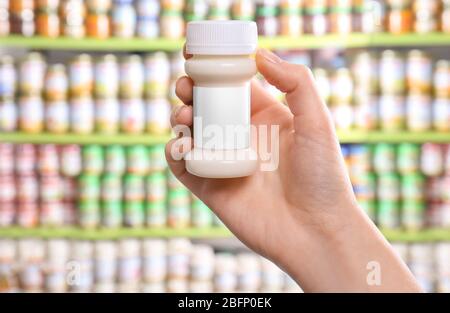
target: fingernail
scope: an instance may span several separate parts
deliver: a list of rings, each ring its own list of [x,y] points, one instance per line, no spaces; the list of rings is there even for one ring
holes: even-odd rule
[[[277,64],[281,63],[282,61],[277,55],[266,49],[259,49],[259,53],[268,61],[272,63]]]

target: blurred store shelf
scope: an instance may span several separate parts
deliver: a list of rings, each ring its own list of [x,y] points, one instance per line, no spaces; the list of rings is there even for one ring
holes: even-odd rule
[[[279,49],[313,49],[333,47],[350,48],[377,47],[399,47],[434,46],[445,46],[450,45],[450,34],[434,33],[424,35],[416,34],[404,34],[400,35],[381,33],[379,34],[360,34],[342,35],[330,34],[321,36],[307,35],[303,35],[299,37],[285,37],[281,36],[273,37],[261,37],[259,41],[259,46],[264,48]],[[138,38],[128,39],[113,38],[105,39],[95,39],[89,38],[77,39],[61,37],[57,38],[36,37],[24,37],[15,35],[11,35],[6,37],[0,37],[0,46],[9,47],[19,47],[40,50],[64,50],[93,51],[174,51],[180,50],[184,43],[184,39],[177,40],[164,38],[152,39],[142,39]]]
[[[87,134],[83,135],[77,134],[51,134],[39,133],[35,134],[25,133],[0,133],[0,142],[19,143],[25,143],[44,144],[48,143],[57,144],[78,144],[82,145],[89,144],[110,145],[114,144],[127,145],[131,145],[142,144],[149,145],[165,143],[171,138],[167,135],[160,135],[140,134],[136,135],[122,134],[114,134],[110,135],[98,134]]]
[[[133,145],[140,144],[149,145],[166,143],[172,136],[168,135],[136,134],[114,134],[110,135],[100,134],[88,134],[84,135],[76,134],[61,134],[39,133],[35,134],[11,132],[0,132],[0,142],[46,144],[46,143],[61,144],[77,144],[84,145],[91,144],[110,145],[114,144],[127,145]],[[424,143],[428,142],[441,143],[450,143],[450,132],[435,132],[431,131],[423,132],[399,131],[373,131],[351,130],[337,131],[340,142],[344,144],[349,143],[401,143],[405,142],[416,143]]]
[[[0,227],[0,238],[25,238],[29,237],[50,238],[72,238],[81,239],[100,240],[126,238],[150,238],[148,237],[164,238],[183,237],[195,239],[199,239],[206,238],[210,239],[219,238],[230,238],[232,235],[229,230],[223,227],[199,228],[114,228],[87,229],[75,227],[44,227],[32,228],[10,227]]]
[[[235,246],[237,242],[241,245],[229,230],[223,227],[199,228],[115,228],[86,229],[75,227],[42,227],[32,228],[10,227],[0,227],[0,238],[26,238],[30,237],[45,238],[67,238],[93,240],[110,240],[124,238],[165,238],[184,237],[193,239],[212,240],[218,240],[224,244],[231,240],[230,245]],[[392,242],[425,242],[450,241],[450,229],[431,229],[412,231],[399,229],[397,230],[381,230],[387,239]]]
[[[372,131],[350,130],[344,131],[337,131],[340,142],[345,144],[346,143],[402,143],[406,142],[413,143],[424,143],[428,142],[441,143],[450,143],[450,132],[439,132],[427,131],[423,132],[401,131]]]
[[[382,230],[385,237],[391,242],[425,242],[450,241],[450,229],[430,229],[413,231],[399,230]]]

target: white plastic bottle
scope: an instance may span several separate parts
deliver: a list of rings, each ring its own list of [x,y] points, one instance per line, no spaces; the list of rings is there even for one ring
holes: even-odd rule
[[[187,35],[186,52],[194,56],[186,61],[185,66],[186,73],[194,80],[193,100],[194,122],[194,149],[185,156],[187,170],[196,176],[214,178],[226,178],[247,176],[252,174],[256,171],[258,162],[256,154],[251,145],[250,98],[251,94],[250,83],[251,78],[256,74],[256,65],[252,55],[255,51],[257,46],[257,28],[255,22],[239,21],[199,21],[187,23]]]

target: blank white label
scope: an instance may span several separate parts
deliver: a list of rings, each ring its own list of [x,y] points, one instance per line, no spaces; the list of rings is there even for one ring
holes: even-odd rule
[[[250,146],[250,84],[246,83],[245,85],[229,87],[194,87],[194,143],[195,147],[215,150],[222,150],[245,149]]]

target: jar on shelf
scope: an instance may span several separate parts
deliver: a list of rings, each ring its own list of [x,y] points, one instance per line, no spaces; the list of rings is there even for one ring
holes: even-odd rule
[[[439,1],[421,0],[414,0],[413,6],[414,14],[414,31],[417,33],[429,33],[433,32],[438,31],[439,27],[439,19],[438,15],[440,11],[440,6]]]
[[[85,0],[88,10],[95,12],[98,12],[105,13],[109,11],[112,5],[112,0]]]
[[[100,210],[100,205],[99,201],[95,200],[81,200],[78,204],[78,214],[79,218],[78,223],[83,228],[93,228],[97,227],[100,223],[100,217],[101,213]]]
[[[89,96],[83,96],[75,98],[71,98],[70,103],[70,127],[72,132],[80,134],[84,134],[91,133],[94,129],[94,104],[92,98]]]
[[[379,100],[380,127],[384,130],[400,130],[404,128],[405,122],[405,101],[403,96],[399,95],[382,95]]]
[[[159,239],[147,238],[149,239],[144,239],[142,244],[143,248],[143,280],[148,283],[161,283],[165,281],[167,270],[167,254],[166,241]]]
[[[61,173],[67,178],[64,182],[64,199],[70,201],[76,199],[76,187],[74,183],[73,177],[78,176],[81,172],[82,165],[81,156],[81,147],[77,145],[62,145],[60,155],[60,159]]]
[[[446,98],[444,97],[450,98],[450,61],[446,60],[438,60],[435,65],[435,70],[433,76],[433,81],[434,93],[436,97],[441,97]]]
[[[374,95],[368,94],[364,91],[356,90],[354,96],[354,119],[355,127],[359,129],[368,130],[375,130],[378,126],[378,97]]]
[[[82,151],[83,169],[84,173],[92,175],[96,177],[102,173],[105,165],[104,152],[103,148],[99,145],[88,145],[83,147]]]
[[[121,102],[120,126],[122,131],[126,133],[136,134],[144,132],[145,124],[145,114],[144,105],[142,99],[138,98],[134,98],[132,99],[122,99]]]
[[[143,145],[136,145],[127,148],[126,151],[127,168],[126,169],[128,173],[134,174],[142,176],[147,174],[149,171],[149,160],[147,154],[147,148]],[[143,200],[143,197],[139,197],[139,200]]]
[[[201,20],[205,20],[207,16],[208,12],[208,4],[206,0],[187,0],[186,3],[184,12],[185,14],[185,18],[186,22]]]
[[[69,85],[70,93],[71,97],[76,97],[89,96],[92,94],[94,81],[94,74],[92,60],[91,56],[87,54],[82,54],[77,56],[70,62],[69,69]]]
[[[423,131],[430,130],[432,125],[432,118],[431,114],[432,110],[432,106],[431,97],[425,94],[410,94],[407,99],[406,108],[406,121],[407,129],[411,131]]]
[[[165,158],[164,145],[158,144],[160,145],[154,145],[149,147],[149,155],[150,171],[152,172],[163,171],[167,168],[167,164]],[[183,186],[177,179],[174,175],[169,174],[168,179],[168,187],[172,188],[176,188],[182,186]]]
[[[146,100],[146,128],[147,132],[154,134],[167,134],[171,128],[169,124],[171,108],[170,104],[166,98],[160,98],[162,99]]]
[[[62,0],[60,7],[60,15],[61,33],[65,36],[75,38],[81,38],[85,36],[86,32],[85,26],[86,10],[85,4],[83,0]]]
[[[251,0],[236,0],[232,2],[231,10],[231,14],[234,20],[246,20],[251,21],[254,19],[255,13],[255,1]]]
[[[355,11],[357,12],[361,10],[362,12],[361,31],[364,33],[377,33],[384,32],[386,29],[388,10],[387,5],[385,1],[366,1],[360,6],[356,7]],[[358,31],[356,27],[354,31]]]
[[[159,27],[160,4],[158,0],[138,0],[136,3],[137,18],[136,33],[138,37],[145,38],[154,38],[158,37],[160,32]]]
[[[35,17],[34,8],[35,10],[34,0],[15,0],[9,2],[10,8],[10,29],[11,33],[21,35],[27,37],[33,36],[35,33]]]
[[[180,11],[182,11],[184,8],[185,0],[161,0],[161,6],[163,10]]]
[[[110,228],[116,228],[122,226],[123,216],[123,206],[122,201],[110,200],[106,200],[108,201],[102,201],[101,203],[102,221],[102,226]]]
[[[328,32],[327,9],[327,0],[305,0],[305,23],[304,21],[305,28],[305,32],[310,34],[317,35],[323,35]]]
[[[144,71],[145,79],[144,83],[145,93],[145,97],[150,99],[161,98],[168,96],[168,90],[170,78],[170,63],[168,58],[166,54],[162,52],[156,52],[146,56],[144,62]]]
[[[432,106],[433,127],[436,131],[445,132],[450,131],[450,98],[446,97],[438,97],[434,99]]]
[[[165,201],[167,194],[167,178],[164,172],[154,172],[149,174],[146,178],[146,201],[151,202],[161,201]]]
[[[144,71],[143,67],[142,58],[138,55],[130,55],[123,58],[120,63],[119,74],[120,80],[119,84],[120,96],[123,98],[131,98],[135,97],[139,98],[143,95],[144,81]]]
[[[175,228],[184,228],[189,226],[190,220],[190,193],[188,189],[184,188],[174,190],[170,189],[168,193],[168,222],[168,226]]]
[[[94,83],[94,90],[96,98],[113,98],[117,97],[119,89],[119,70],[118,66],[117,59],[114,55],[109,54],[99,58],[94,67],[94,74],[95,78]]]
[[[164,10],[160,18],[160,35],[165,38],[174,39],[179,39],[183,37],[185,29],[185,23],[183,17],[182,12],[178,11],[172,11]]]
[[[266,0],[258,3],[256,9],[256,22],[258,27],[258,31],[259,35],[263,36],[272,37],[278,35],[279,31],[279,21],[277,16],[278,12],[277,1],[271,0]]]
[[[18,114],[16,105],[12,97],[8,96],[0,97],[0,131],[5,132],[9,132],[17,130],[18,118]]]
[[[111,98],[100,98],[96,99],[95,104],[95,118],[96,130],[101,133],[105,133],[110,134],[117,133],[119,128],[120,110],[120,106],[118,100],[113,97]]]
[[[99,176],[95,175],[83,174],[78,177],[78,181],[79,199],[82,200],[95,200],[99,199],[100,195],[100,181]]]
[[[60,28],[60,22],[58,12],[59,0],[38,0],[36,3],[36,10],[37,14],[36,19],[36,30],[38,35],[45,37],[50,37],[54,38],[59,36]]]
[[[137,15],[140,17],[149,17],[156,18],[159,16],[160,12],[160,1],[158,0],[136,0],[136,7]]]
[[[355,86],[358,90],[363,91],[370,94],[376,94],[378,90],[378,61],[376,57],[373,53],[366,51],[359,53],[355,55],[353,63],[351,67],[354,80]]]
[[[420,50],[411,50],[408,55],[408,59],[406,75],[407,86],[408,92],[413,93],[421,93],[428,94],[431,92],[432,82],[433,67],[431,59],[428,54]]]
[[[450,33],[450,1],[446,0],[444,0],[444,4],[442,9],[441,18],[441,31],[444,33]]]
[[[329,29],[331,33],[344,34],[348,34],[352,32],[352,0],[334,0],[330,2],[329,15]]]
[[[339,68],[335,73],[332,78],[331,91],[331,102],[335,104],[346,103],[351,103],[354,89],[352,76],[349,69],[345,68]]]
[[[9,13],[9,0],[4,0],[0,1],[0,37],[4,36],[8,36],[10,32]]]
[[[438,144],[432,143],[426,143],[421,146],[421,151],[420,168],[422,173],[427,176],[432,177],[436,177],[442,175],[444,171],[444,155],[443,146]]]
[[[377,223],[379,227],[386,229],[397,229],[400,225],[400,202],[391,200],[379,200],[377,207]]]
[[[35,96],[23,96],[19,98],[19,126],[20,130],[29,133],[38,133],[43,130],[44,120],[44,109],[42,100],[40,96],[33,95]]]
[[[141,201],[125,201],[124,204],[124,224],[129,227],[142,227],[144,224],[145,220],[144,203]]]
[[[105,173],[113,174],[117,175],[121,175],[125,172],[126,162],[125,151],[123,146],[117,145],[113,145],[105,147],[105,164],[104,169]]]
[[[87,8],[86,27],[87,35],[93,38],[104,39],[109,37],[111,32],[111,23],[109,15],[109,11],[111,7],[111,0],[91,0],[87,2]]]
[[[101,200],[107,202],[112,202],[121,201],[123,196],[122,187],[122,179],[120,175],[110,174],[102,175],[100,182],[101,187],[101,191],[100,196]]]
[[[110,37],[110,17],[106,14],[88,13],[86,20],[87,36],[94,38],[100,39],[104,39]]]
[[[45,120],[46,130],[52,133],[64,133],[68,131],[69,127],[69,105],[65,99],[57,99],[51,100],[46,102],[45,107],[46,107],[45,114]]]
[[[62,201],[62,196],[61,179],[59,175],[54,173],[52,174],[45,174],[40,176],[40,184],[39,197],[41,201],[45,202]],[[55,164],[48,164],[48,165],[53,167],[58,166],[58,154],[53,154],[53,152],[50,152],[51,154],[50,158],[47,163],[51,162]],[[43,162],[47,162],[45,159]]]
[[[159,36],[160,32],[159,20],[158,17],[151,17],[139,16],[137,20],[136,31],[136,35],[141,38],[145,38],[148,39],[152,38],[156,38]]]
[[[15,145],[8,143],[0,143],[0,177],[3,176],[11,176],[14,174],[16,157],[15,156],[14,152],[15,149]]]
[[[301,35],[303,32],[303,19],[301,5],[300,1],[296,1],[298,6],[293,5],[289,7],[282,7],[280,3],[279,25],[280,31],[279,30],[280,35],[285,36],[290,36],[295,37]]]
[[[413,24],[414,18],[411,4],[411,0],[389,0],[388,3],[390,7],[387,20],[387,31],[391,33],[398,34],[402,34],[410,32],[413,30]]]
[[[133,5],[133,0],[115,0],[113,8],[111,13],[112,33],[114,37],[126,38],[130,38],[134,36],[136,28],[137,18],[135,9]]]
[[[380,91],[384,94],[403,94],[405,90],[406,86],[406,82],[405,67],[404,61],[399,53],[392,50],[386,50],[382,52],[379,65],[380,67],[379,75],[380,79]]]
[[[209,9],[207,17],[208,20],[229,20],[230,18],[230,11],[231,1],[229,0],[210,0],[209,3]]]
[[[19,90],[22,95],[40,95],[43,89],[45,72],[46,64],[44,59],[40,53],[33,52],[28,54],[23,60],[20,65],[19,70]]]
[[[397,166],[397,170],[401,175],[409,174],[413,174],[419,172],[420,168],[419,169],[420,163],[420,145],[408,143],[403,143],[397,146],[397,161],[396,159]]]
[[[13,57],[9,55],[2,55],[0,58],[0,97],[13,97],[16,92],[16,88],[18,80]]]
[[[34,174],[36,167],[37,155],[36,146],[32,144],[17,144],[15,151],[15,172],[20,176],[25,176],[29,175]]]
[[[68,86],[68,79],[65,67],[63,64],[55,64],[48,67],[47,72],[45,76],[44,87],[44,96],[45,100],[51,101],[66,100],[67,96]]]

